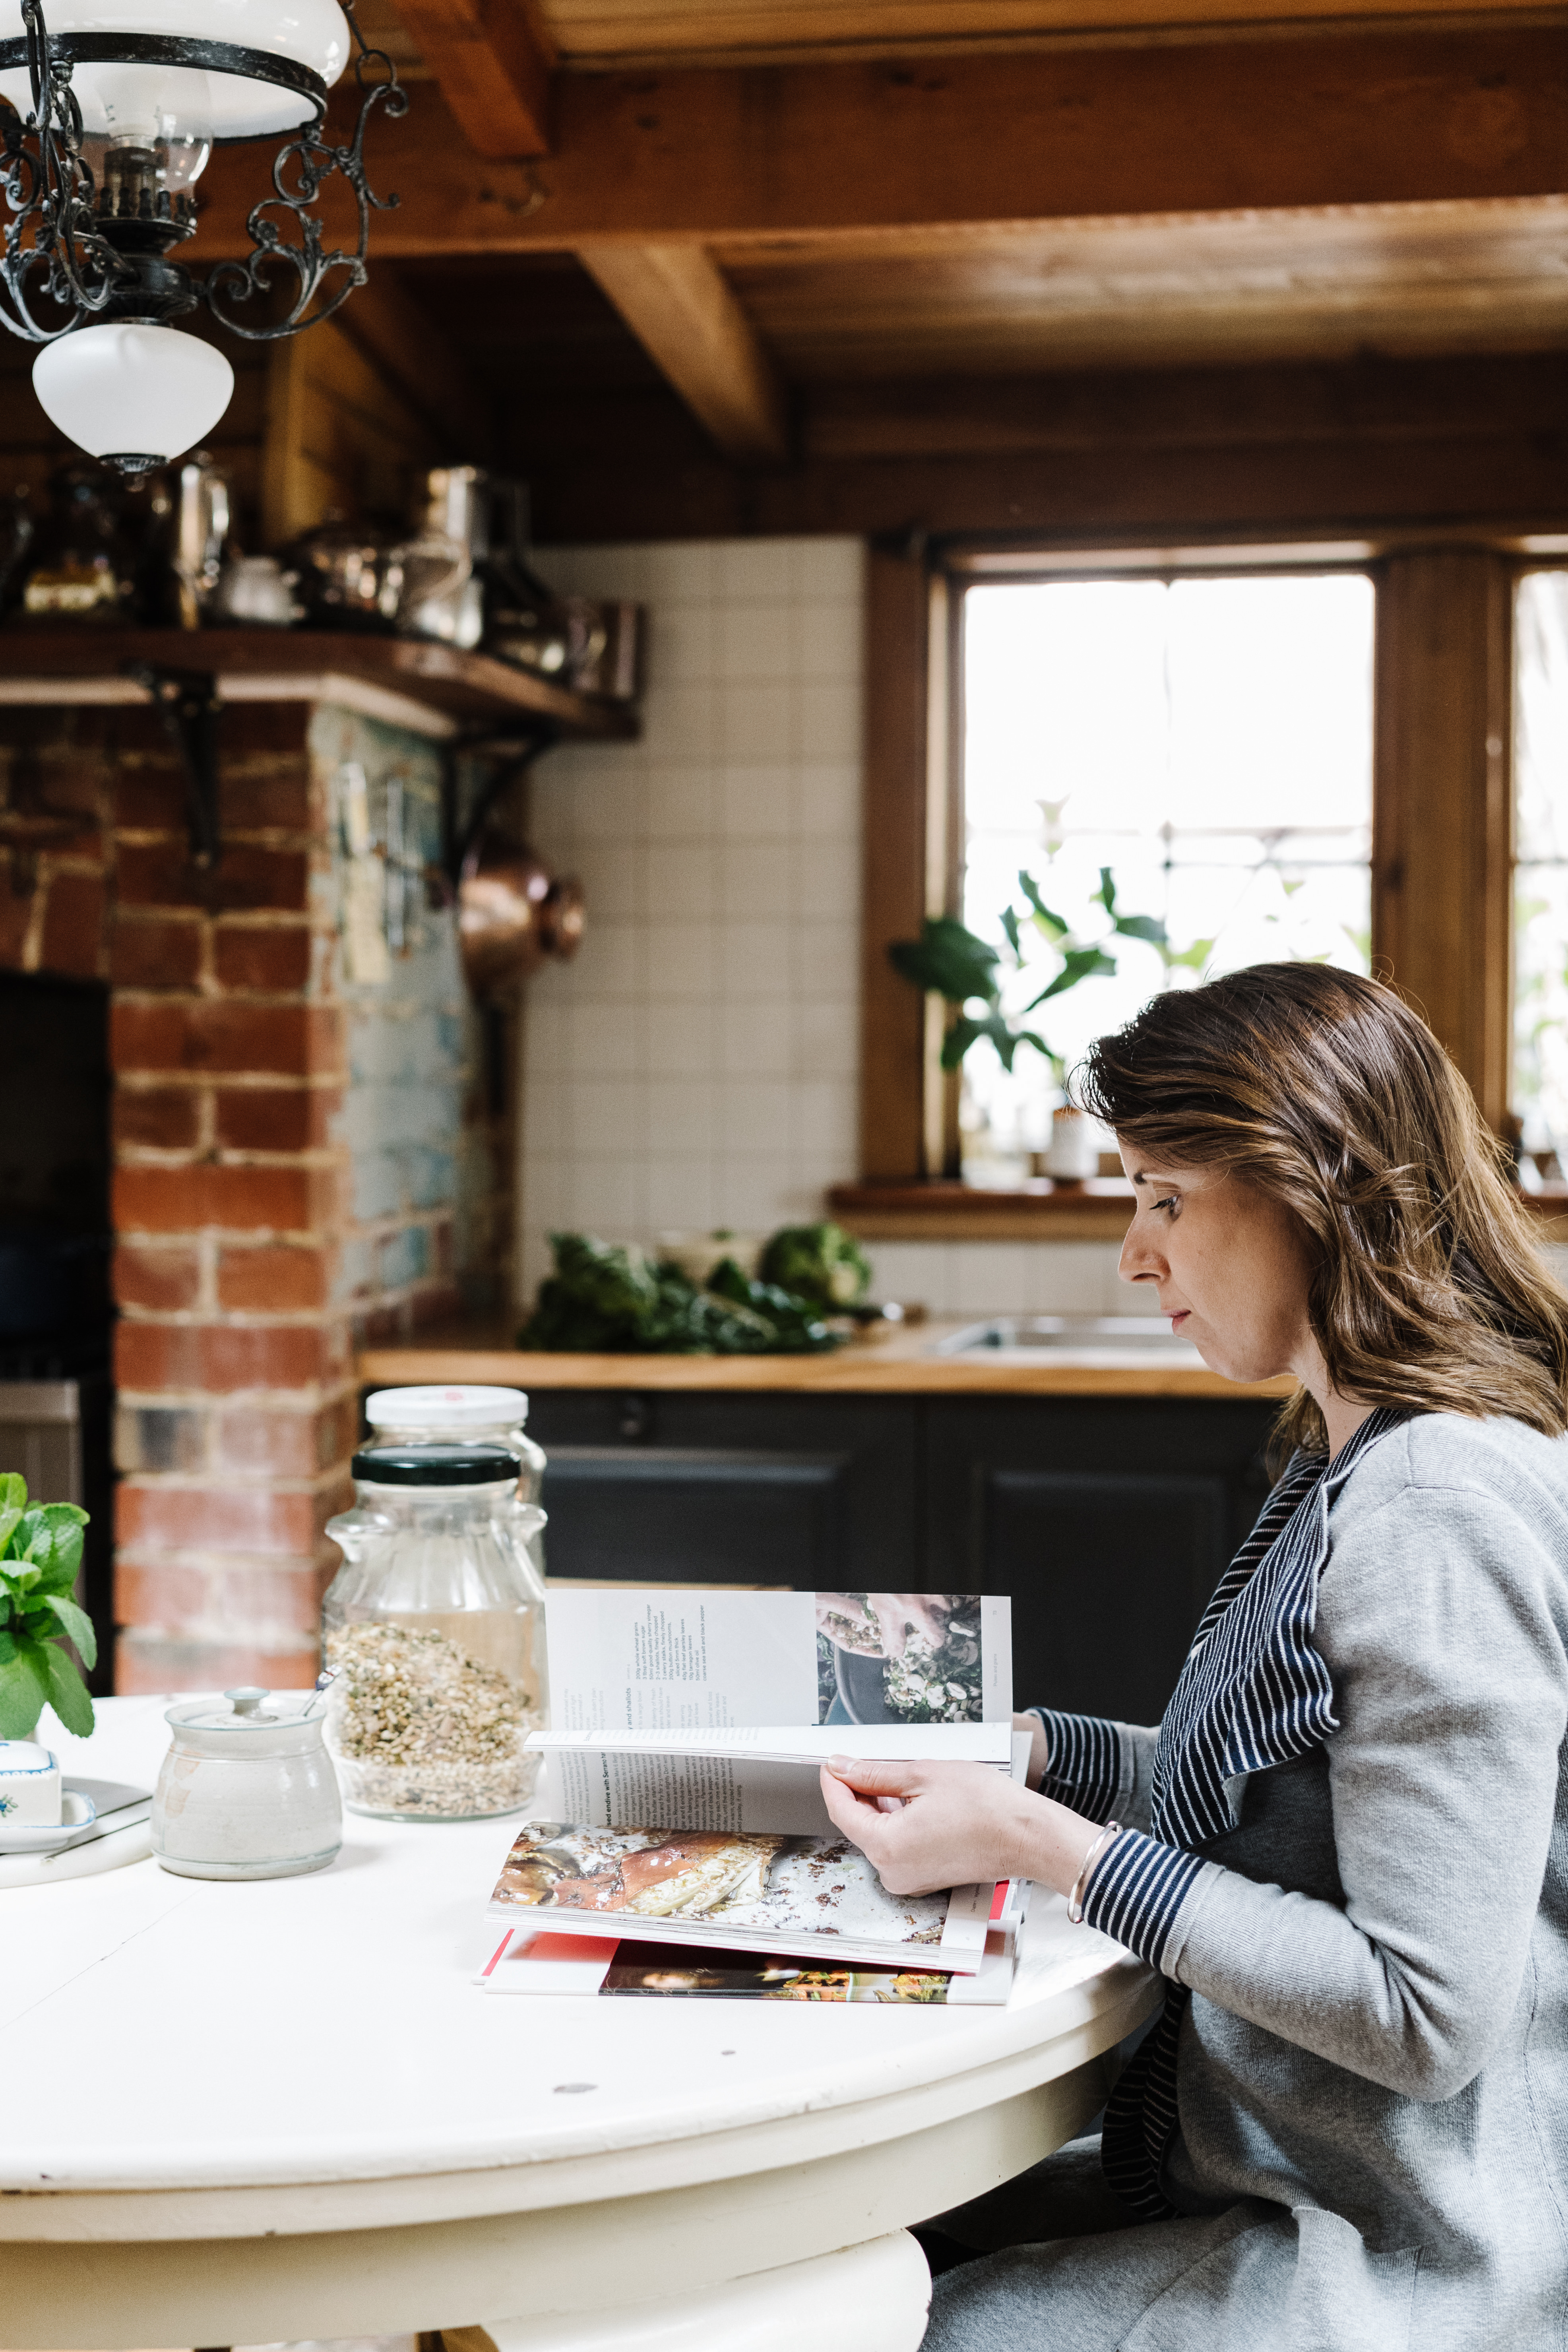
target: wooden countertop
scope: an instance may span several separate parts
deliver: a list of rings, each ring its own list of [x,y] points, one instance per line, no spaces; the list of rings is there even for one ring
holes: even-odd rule
[[[360,1353],[359,1378],[366,1387],[466,1382],[513,1386],[534,1391],[584,1390],[956,1395],[1172,1396],[1242,1400],[1284,1399],[1295,1390],[1289,1377],[1247,1386],[1226,1381],[1200,1364],[1153,1360],[1135,1348],[1060,1356],[1048,1363],[1023,1365],[934,1354],[942,1338],[980,1318],[942,1318],[908,1326],[883,1341],[852,1343],[827,1355],[714,1357],[524,1352],[506,1344],[504,1332],[471,1326],[431,1331],[407,1343],[371,1345]]]

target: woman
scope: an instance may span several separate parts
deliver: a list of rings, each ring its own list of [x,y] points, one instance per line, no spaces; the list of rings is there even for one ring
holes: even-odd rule
[[[1384,986],[1320,966],[1279,964],[1162,997],[1089,1055],[1083,1098],[1115,1130],[1137,1202],[1121,1264],[1216,1371],[1241,1381],[1291,1371],[1300,1384],[1281,1422],[1290,1463],[1208,1609],[1159,1732],[1047,1712],[1036,1718],[1034,1795],[977,1768],[845,1767],[823,1779],[830,1811],[897,1893],[1016,1874],[1080,1897],[1084,1918],[1137,1951],[1167,1979],[1164,2011],[1112,2094],[1103,2132],[936,2225],[965,2249],[986,2251],[938,2278],[926,2352],[1526,2352],[1568,2340],[1568,1819],[1561,1767],[1568,1692],[1568,1299],[1544,1271],[1468,1092],[1427,1028]]]

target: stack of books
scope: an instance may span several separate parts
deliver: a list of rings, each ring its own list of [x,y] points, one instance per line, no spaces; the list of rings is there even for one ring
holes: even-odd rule
[[[826,1759],[967,1762],[1023,1778],[1029,1743],[1012,1733],[1010,1613],[1006,1600],[966,1595],[816,1594],[714,1591],[574,1592],[556,1588],[547,1607],[553,1729],[531,1735],[542,1764],[534,1812],[517,1836],[489,1904],[492,1932],[478,1976],[486,1991],[619,1997],[695,1996],[951,2006],[1005,2002],[1030,1888],[1026,1881],[976,1884],[917,1897],[894,1896],[826,1814],[818,1774]]]

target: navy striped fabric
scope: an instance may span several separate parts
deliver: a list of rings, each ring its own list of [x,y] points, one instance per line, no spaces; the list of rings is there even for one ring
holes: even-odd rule
[[[1161,1727],[1155,1755],[1151,1837],[1125,1830],[1098,1861],[1084,1898],[1084,1918],[1160,1969],[1181,1906],[1205,1864],[1199,1849],[1237,1825],[1227,1781],[1304,1754],[1338,1729],[1331,1677],[1312,1642],[1320,1574],[1329,1551],[1328,1511],[1332,1499],[1370,1447],[1409,1417],[1403,1410],[1379,1409],[1367,1418],[1331,1464],[1300,1455],[1293,1460],[1208,1605]],[[1101,2160],[1108,2181],[1125,2203],[1150,2219],[1174,2213],[1159,2183],[1163,2158],[1177,2122],[1176,2046],[1191,1992],[1173,1982],[1158,2021],[1118,2082],[1106,2108]],[[1093,1761],[1096,1790],[1106,1775],[1092,1739],[1077,1732],[1071,1756]]]
[[[1121,1740],[1116,1725],[1105,1719],[1036,1708],[1047,1730],[1048,1759],[1041,1784],[1042,1792],[1095,1822],[1108,1822],[1113,1812],[1121,1769]]]

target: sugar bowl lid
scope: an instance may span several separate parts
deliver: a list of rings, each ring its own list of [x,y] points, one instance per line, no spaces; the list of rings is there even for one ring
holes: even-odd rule
[[[226,1709],[207,1698],[172,1708],[165,1713],[165,1721],[178,1728],[233,1734],[241,1737],[271,1732],[300,1724],[309,1705],[297,1707],[291,1712],[270,1713],[264,1711],[264,1704],[273,1694],[260,1686],[239,1686],[225,1691],[221,1696],[230,1704]],[[289,1694],[308,1703],[310,1694]]]
[[[519,1463],[515,1454],[498,1445],[426,1444],[384,1444],[363,1448],[353,1455],[350,1468],[355,1481],[383,1486],[418,1487],[457,1486],[518,1483]]]

